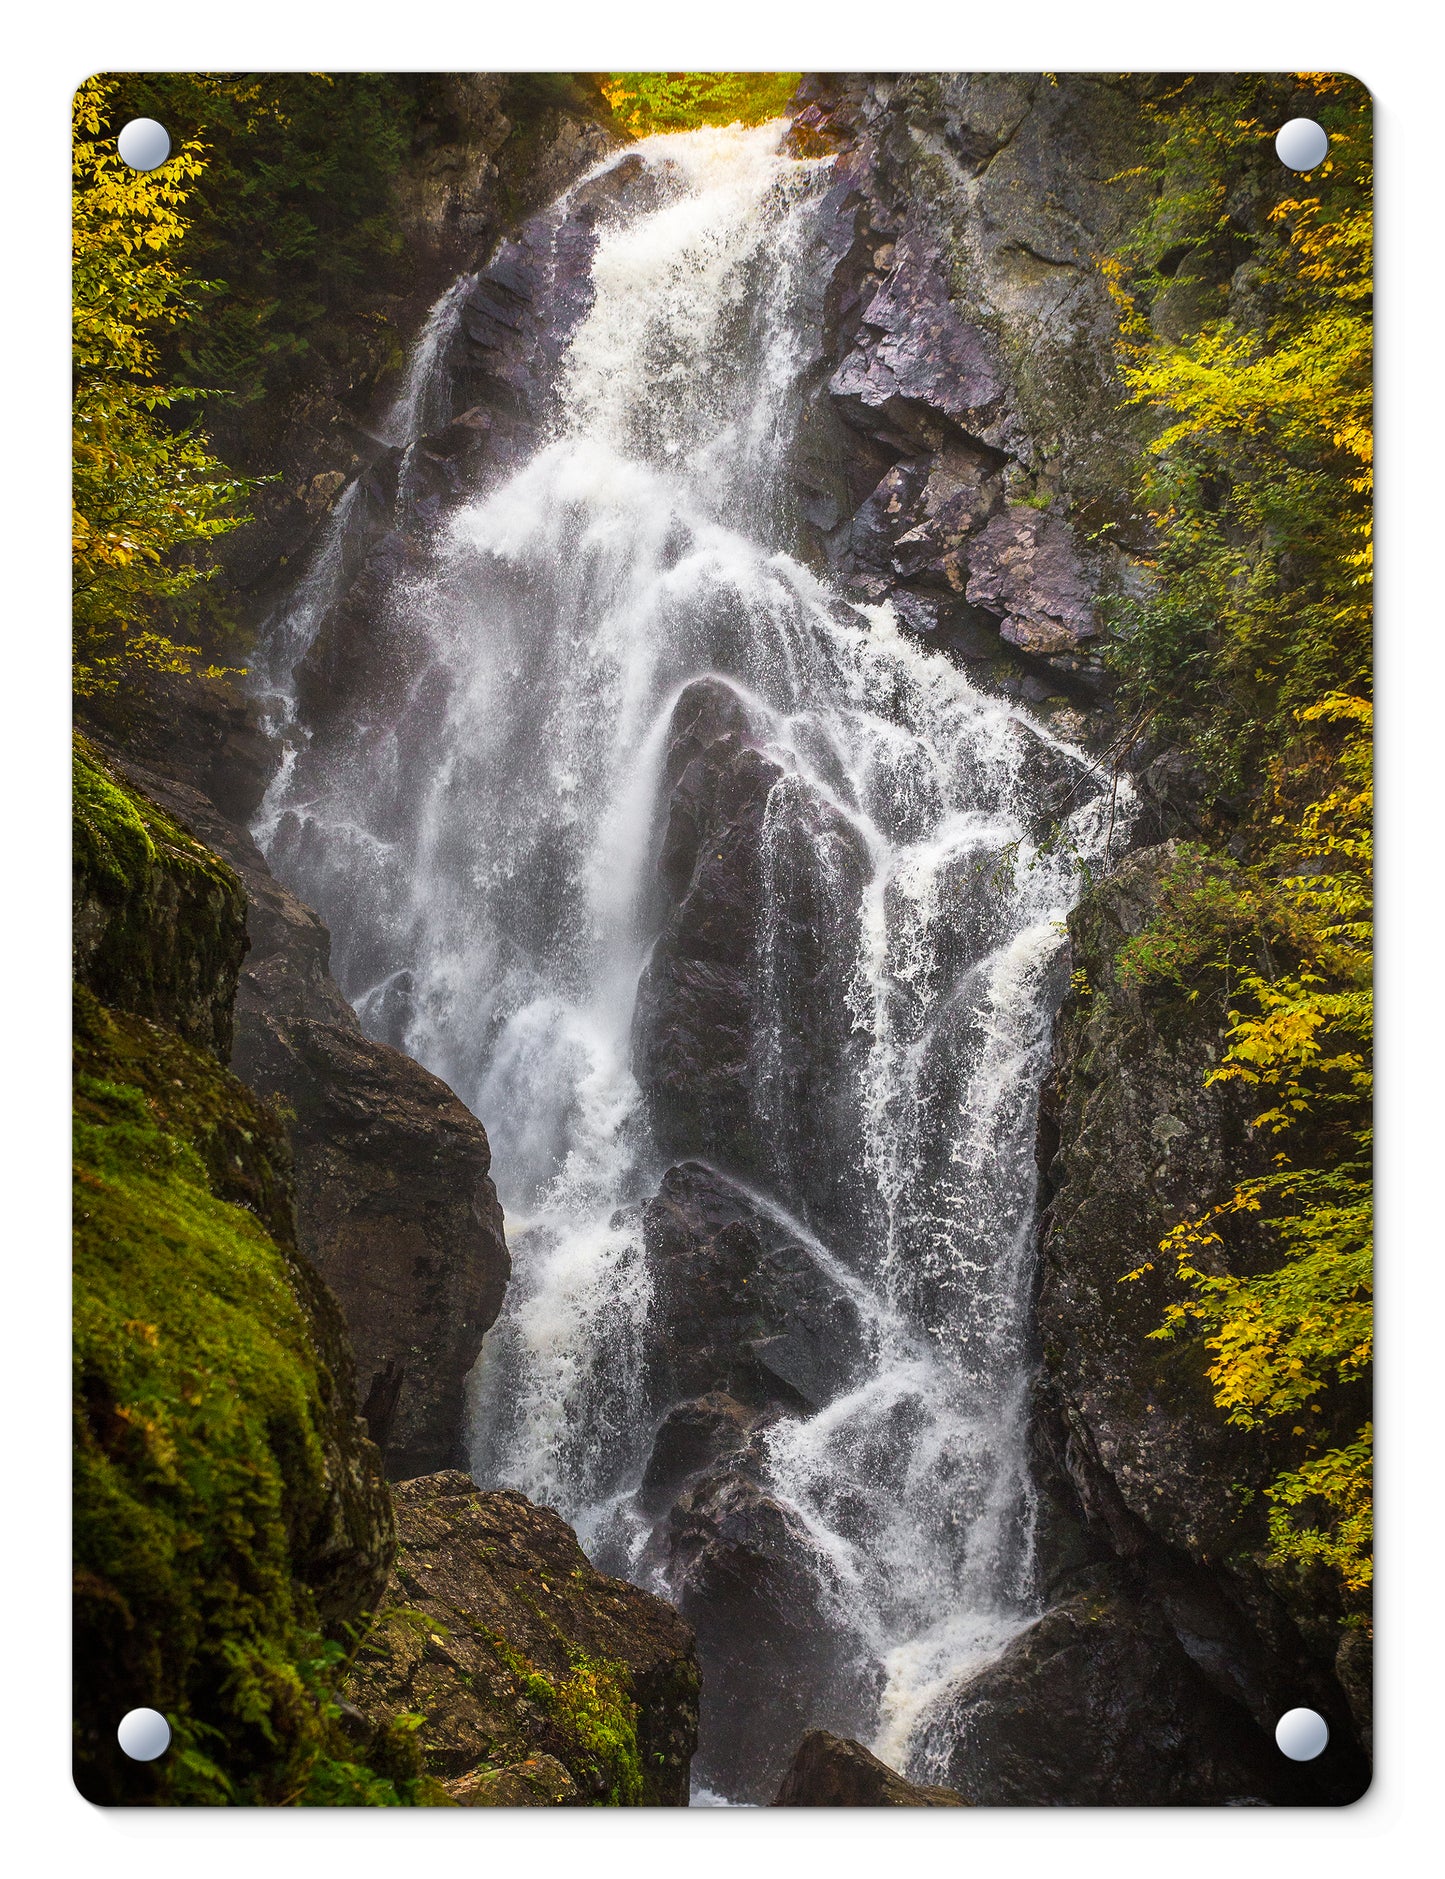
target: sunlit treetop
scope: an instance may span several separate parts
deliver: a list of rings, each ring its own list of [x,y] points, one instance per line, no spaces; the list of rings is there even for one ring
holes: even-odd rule
[[[605,75],[602,89],[612,110],[627,129],[640,136],[689,130],[704,126],[754,125],[781,116],[802,75],[798,73],[752,72],[613,72]]]

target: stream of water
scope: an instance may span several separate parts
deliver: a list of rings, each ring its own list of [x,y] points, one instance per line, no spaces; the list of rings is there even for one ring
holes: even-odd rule
[[[835,874],[824,969],[855,1046],[833,1097],[863,1146],[857,1231],[826,1242],[780,1148],[766,1196],[852,1296],[867,1335],[863,1372],[814,1414],[782,1417],[765,1436],[765,1488],[801,1522],[836,1643],[871,1666],[869,1713],[841,1719],[892,1765],[924,1773],[926,1721],[956,1681],[996,1652],[1031,1615],[1031,1500],[1025,1446],[1036,1105],[1079,861],[1103,857],[1110,805],[1085,777],[1087,761],[901,630],[887,609],[857,609],[790,552],[786,477],[811,339],[803,318],[809,231],[829,165],[785,155],[778,125],[656,138],[632,147],[646,178],[602,224],[591,266],[592,301],[561,359],[554,422],[521,469],[451,509],[420,562],[393,576],[388,605],[409,646],[405,691],[395,711],[314,745],[290,678],[336,595],[350,493],[271,634],[262,678],[289,755],[257,823],[275,870],[332,925],[337,976],[370,1031],[400,1045],[450,1083],[487,1126],[515,1275],[475,1375],[475,1476],[557,1507],[610,1568],[637,1572],[652,1525],[635,1503],[653,1429],[641,1388],[653,1291],[639,1216],[664,1171],[634,1060],[637,992],[662,920],[656,869],[668,803],[664,763],[673,708],[689,681],[717,674],[742,698],[778,776],[764,829],[757,994],[775,1015],[755,1081],[757,1126],[786,1144],[791,1008],[767,924],[788,901],[797,802],[823,806],[865,865]],[[442,372],[465,281],[433,310],[385,430],[402,445],[450,416]],[[1062,840],[1036,845],[1039,775],[1080,778]]]

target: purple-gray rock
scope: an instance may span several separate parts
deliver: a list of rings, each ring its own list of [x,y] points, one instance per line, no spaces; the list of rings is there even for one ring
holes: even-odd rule
[[[1099,634],[1094,617],[1094,596],[1068,527],[1058,518],[1027,506],[1013,506],[990,519],[969,550],[966,598],[1000,617],[1000,636],[1024,652],[1041,656],[1074,651]]]

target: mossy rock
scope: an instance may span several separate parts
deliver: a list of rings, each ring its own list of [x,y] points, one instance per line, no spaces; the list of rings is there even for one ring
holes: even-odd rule
[[[380,1460],[356,1420],[350,1360],[336,1307],[294,1252],[287,1152],[277,1123],[213,1057],[153,1022],[107,1010],[78,988],[75,1018],[74,1518],[76,1771],[81,1792],[96,1802],[286,1802],[307,1798],[397,1802],[396,1784],[346,1760],[328,1700],[352,1636],[383,1586],[395,1542]],[[140,1704],[160,1709],[172,1724],[173,1747],[155,1764],[126,1762],[114,1741],[119,1717]],[[133,828],[124,834],[132,857],[145,851]]]
[[[184,1038],[229,1061],[236,978],[246,947],[246,899],[236,873],[166,812],[126,783],[87,740],[77,735],[74,746],[73,885],[73,951],[75,976],[106,1005],[169,1025]]]
[[[423,1769],[463,1805],[686,1805],[698,1717],[699,1680],[692,1633],[669,1605],[636,1587],[596,1572],[561,1518],[512,1491],[481,1491],[463,1473],[448,1471],[400,1484],[395,1491],[400,1550],[381,1618],[359,1653],[345,1694],[379,1728],[411,1715],[425,1718],[417,1733]]]

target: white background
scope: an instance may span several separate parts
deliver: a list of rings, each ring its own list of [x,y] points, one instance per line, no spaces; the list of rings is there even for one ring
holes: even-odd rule
[[[1440,1605],[1445,1575],[1445,1303],[1442,1299],[1441,993],[1445,978],[1439,790],[1442,720],[1441,217],[1445,109],[1434,7],[1232,0],[1092,6],[1085,0],[941,7],[901,0],[723,0],[715,7],[536,0],[525,6],[349,0],[345,8],[250,0],[229,7],[15,0],[4,65],[3,518],[0,535],[0,1209],[0,1532],[0,1841],[12,1872],[112,1875],[495,1872],[498,1862],[536,1874],[606,1875],[658,1868],[695,1875],[1069,1874],[1321,1876],[1439,1870],[1445,1779]],[[1380,477],[1381,1159],[1379,1770],[1372,1793],[1350,1810],[801,1810],[308,1812],[92,1810],[69,1785],[67,1032],[68,872],[68,105],[73,86],[94,70],[298,69],[1350,70],[1375,92],[1380,273]]]

